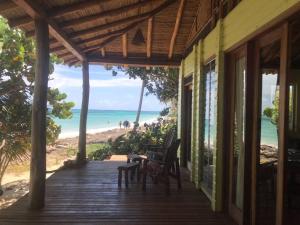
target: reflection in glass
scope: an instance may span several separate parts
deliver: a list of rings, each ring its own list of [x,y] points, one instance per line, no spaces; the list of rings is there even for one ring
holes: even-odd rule
[[[244,168],[245,146],[245,109],[246,87],[246,80],[245,61],[246,63],[245,57],[241,57],[243,58],[238,59],[236,63],[235,73],[235,95],[234,118],[234,123],[233,146],[233,178],[232,183],[233,190],[232,201],[239,209],[243,209],[244,175]]]
[[[258,166],[257,177],[257,216],[258,224],[263,225],[274,225],[276,217],[276,191],[277,171],[278,149],[278,133],[279,111],[279,79],[280,61],[278,57],[280,54],[280,42],[278,41],[261,49],[260,55],[261,67],[260,69],[261,73],[261,109],[260,138],[259,161],[257,162]]]
[[[215,61],[209,63],[209,64],[205,66],[205,95],[206,93],[205,102],[205,116],[204,139],[204,143],[203,160],[202,167],[203,165],[202,176],[202,186],[210,196],[212,192],[213,180],[213,159],[214,153],[216,146],[216,121],[217,99],[217,75],[215,72]]]

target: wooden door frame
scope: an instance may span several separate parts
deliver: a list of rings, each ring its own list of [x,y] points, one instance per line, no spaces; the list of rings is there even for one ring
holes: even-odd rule
[[[252,128],[253,132],[252,141],[251,168],[252,172],[251,177],[251,213],[250,217],[252,225],[255,225],[257,221],[256,215],[257,201],[257,177],[258,165],[257,163],[260,159],[260,145],[261,101],[261,94],[262,84],[260,70],[260,49],[276,41],[280,41],[281,45],[280,50],[280,68],[279,75],[280,83],[279,110],[280,114],[279,123],[279,137],[278,156],[277,177],[276,200],[276,225],[282,225],[284,220],[283,218],[284,214],[283,210],[284,208],[284,183],[285,178],[286,140],[286,136],[288,125],[288,106],[287,108],[288,100],[288,72],[289,64],[288,62],[289,50],[288,46],[289,42],[289,26],[288,22],[286,22],[261,35],[255,39],[254,68],[253,85],[253,121]]]
[[[181,164],[182,166],[187,168],[188,166],[188,162],[187,153],[185,147],[186,147],[187,135],[187,120],[186,122],[187,114],[187,100],[186,102],[187,94],[187,90],[186,90],[189,86],[193,85],[193,74],[191,74],[183,79],[183,119],[183,131],[181,136],[182,142],[182,146],[181,160]],[[191,111],[193,110],[191,104]],[[192,91],[194,91],[193,89]]]
[[[225,86],[226,100],[225,111],[226,115],[230,117],[226,119],[224,129],[224,141],[227,151],[224,164],[226,173],[225,178],[228,184],[224,192],[225,194],[225,208],[237,220],[238,220],[239,224],[248,225],[250,220],[251,194],[251,181],[249,178],[251,175],[251,160],[245,160],[244,169],[244,181],[243,212],[236,208],[231,206],[232,192],[232,164],[229,162],[232,162],[233,136],[234,109],[235,103],[235,83],[236,75],[235,66],[236,60],[242,57],[245,57],[246,82],[245,105],[245,159],[251,159],[252,129],[252,121],[253,115],[252,111],[253,105],[253,70],[254,46],[252,42],[247,42],[246,44],[226,54],[226,80],[227,82]],[[237,215],[237,213],[241,213],[241,215]]]

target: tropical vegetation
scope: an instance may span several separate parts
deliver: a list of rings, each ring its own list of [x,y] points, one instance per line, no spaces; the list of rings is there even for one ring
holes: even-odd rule
[[[24,33],[17,29],[11,29],[8,25],[6,20],[0,17],[0,127],[0,141],[1,145],[0,154],[0,186],[5,171],[10,162],[15,161],[23,161],[30,154],[31,116],[31,106],[33,95],[35,75],[34,66],[36,61],[35,50],[35,44],[33,40],[26,38]],[[48,110],[46,123],[47,127],[47,144],[53,144],[58,137],[61,131],[61,127],[55,123],[54,118],[66,119],[72,116],[71,108],[74,106],[74,103],[66,101],[67,94],[60,93],[58,89],[48,87]],[[50,65],[49,63],[50,75],[54,70],[54,64],[59,62],[55,56],[51,55]]]

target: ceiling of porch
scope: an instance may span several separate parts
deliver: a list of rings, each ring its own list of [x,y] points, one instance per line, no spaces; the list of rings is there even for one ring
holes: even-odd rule
[[[42,0],[5,0],[0,2],[0,14],[8,19],[10,25],[24,30],[28,37],[34,37],[34,22],[33,18],[42,17],[48,21],[50,34],[50,51],[55,54],[67,64],[73,65],[87,59],[90,63],[129,65],[147,65],[178,66],[189,45],[196,34],[195,30],[201,29],[211,17],[212,13],[211,0],[92,0],[54,0],[50,1]],[[137,44],[133,41],[139,40]]]

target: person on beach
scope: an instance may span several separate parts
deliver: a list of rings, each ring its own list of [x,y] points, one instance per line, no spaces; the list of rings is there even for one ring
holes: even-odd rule
[[[122,126],[122,121],[120,121],[119,124],[120,130]]]

